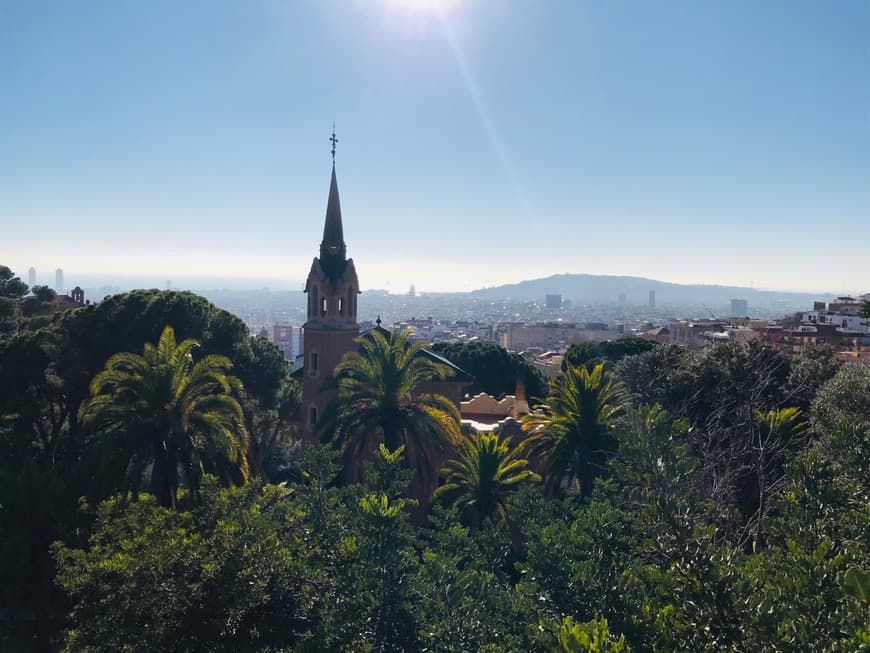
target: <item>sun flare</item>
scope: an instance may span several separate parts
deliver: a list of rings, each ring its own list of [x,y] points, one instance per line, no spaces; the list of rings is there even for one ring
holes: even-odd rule
[[[459,4],[461,0],[382,0],[388,8],[411,13],[430,13],[447,14]]]

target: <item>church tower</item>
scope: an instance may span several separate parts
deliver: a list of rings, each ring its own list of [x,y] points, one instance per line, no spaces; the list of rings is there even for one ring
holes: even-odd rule
[[[322,241],[318,257],[313,260],[304,291],[308,295],[307,308],[307,320],[304,327],[303,399],[304,421],[303,439],[308,442],[315,441],[319,434],[320,422],[327,404],[337,395],[334,389],[324,389],[325,383],[330,379],[335,368],[345,354],[359,348],[355,340],[359,334],[359,325],[357,321],[357,299],[359,284],[353,261],[346,257],[341,211],[334,161],[336,140],[333,132],[333,165]]]

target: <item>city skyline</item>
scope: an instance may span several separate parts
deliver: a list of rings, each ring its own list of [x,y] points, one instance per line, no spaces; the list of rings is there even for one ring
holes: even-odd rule
[[[668,281],[839,293],[865,291],[870,282],[860,235],[870,215],[870,84],[858,65],[870,52],[864,33],[870,6],[857,2],[837,3],[835,12],[809,3],[709,6],[672,2],[649,7],[597,2],[522,5],[496,1],[375,2],[220,5],[204,3],[57,7],[49,14],[23,2],[0,7],[0,82],[18,102],[0,105],[0,210],[6,231],[0,257],[20,275],[63,268],[67,278],[126,275],[144,270],[160,280],[205,277],[302,280],[320,235],[328,185],[330,126],[335,119],[339,138],[337,164],[349,254],[356,260],[364,287],[404,291],[465,290],[564,273],[637,275]]]

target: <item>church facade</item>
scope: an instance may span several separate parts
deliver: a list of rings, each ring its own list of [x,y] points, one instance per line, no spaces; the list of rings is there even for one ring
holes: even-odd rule
[[[318,257],[314,258],[307,278],[304,291],[307,295],[307,317],[304,326],[302,367],[294,373],[301,377],[303,388],[303,441],[314,442],[320,437],[321,422],[325,409],[337,395],[337,390],[329,385],[333,372],[345,354],[359,350],[360,327],[358,320],[358,307],[359,283],[353,260],[347,257],[347,249],[344,238],[340,200],[334,162],[333,164],[322,239]],[[452,373],[449,379],[432,381],[416,389],[416,393],[436,393],[448,397],[459,408],[464,388],[472,379],[468,374],[447,360],[425,349],[421,354],[449,367]],[[377,329],[388,335],[378,322]]]
[[[313,259],[304,290],[307,295],[307,318],[304,325],[303,380],[304,434],[307,441],[316,440],[320,420],[328,403],[336,397],[336,391],[323,388],[333,371],[345,354],[358,348],[359,324],[357,318],[357,297],[359,293],[359,284],[353,260],[348,258],[344,240],[340,201],[334,163],[333,164],[323,235],[318,256]]]

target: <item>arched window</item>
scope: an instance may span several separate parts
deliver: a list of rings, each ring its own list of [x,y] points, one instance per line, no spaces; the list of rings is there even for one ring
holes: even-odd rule
[[[324,296],[321,300],[321,314],[322,316],[326,316],[328,311],[328,298]]]
[[[344,302],[342,297],[339,297],[337,301],[338,301],[338,311],[339,315],[344,315]]]
[[[317,424],[318,418],[318,413],[317,406],[311,405],[309,408],[309,426],[314,428]]]
[[[317,352],[311,352],[309,362],[309,376],[317,376],[319,369],[319,356]]]

